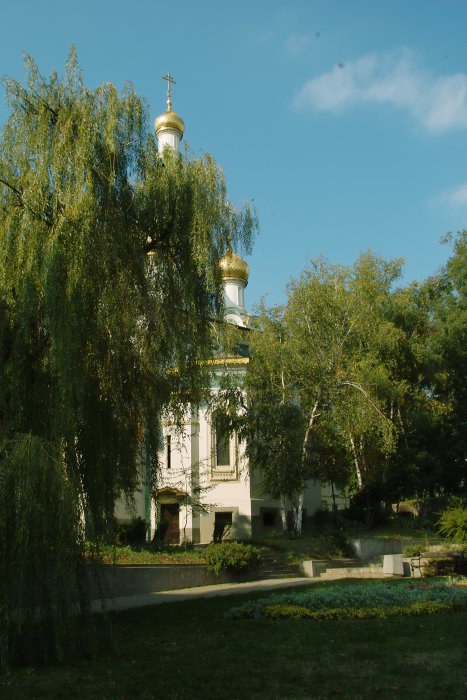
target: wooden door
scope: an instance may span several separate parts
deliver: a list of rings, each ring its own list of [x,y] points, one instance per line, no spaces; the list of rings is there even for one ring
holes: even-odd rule
[[[169,504],[161,504],[161,521],[167,525],[164,535],[164,542],[168,544],[178,544],[180,539],[179,518],[179,503],[171,503]]]

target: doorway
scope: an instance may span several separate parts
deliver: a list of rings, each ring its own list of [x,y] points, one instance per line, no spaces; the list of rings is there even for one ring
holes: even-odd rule
[[[164,543],[171,544],[179,544],[180,537],[179,516],[179,503],[168,503],[166,504],[161,504],[161,522],[164,524],[165,530],[163,538]]]

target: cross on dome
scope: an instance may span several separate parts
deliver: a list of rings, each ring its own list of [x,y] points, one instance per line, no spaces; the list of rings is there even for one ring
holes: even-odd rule
[[[162,79],[167,80],[168,85],[167,90],[167,104],[168,110],[171,110],[171,83],[176,84],[176,82],[172,76],[168,72],[167,75],[163,76],[162,75]]]
[[[161,77],[168,82],[167,91],[167,108],[166,112],[156,117],[154,124],[155,133],[158,140],[158,149],[161,154],[166,146],[170,147],[175,152],[180,152],[180,142],[183,136],[184,130],[184,122],[176,113],[172,111],[171,88],[172,84],[176,84],[176,82],[171,74],[169,73]]]

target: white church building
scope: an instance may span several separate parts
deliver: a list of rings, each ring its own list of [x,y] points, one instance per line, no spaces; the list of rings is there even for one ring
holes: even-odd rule
[[[157,489],[151,493],[143,486],[135,495],[136,515],[146,520],[148,536],[151,540],[155,533],[166,543],[208,543],[221,537],[231,539],[250,539],[281,528],[280,504],[262,491],[260,477],[249,466],[245,454],[245,447],[235,434],[228,434],[207,403],[188,410],[182,430],[169,422],[163,423],[163,451],[159,456],[160,467]],[[226,321],[236,326],[241,339],[239,354],[228,358],[212,358],[210,392],[218,392],[221,376],[227,372],[241,383],[249,362],[248,355],[249,316],[245,307],[245,289],[248,283],[249,271],[247,263],[229,248],[219,262],[223,280]],[[154,126],[160,152],[167,147],[179,152],[184,130],[183,120],[172,111],[170,91],[171,78],[168,74],[168,90],[167,111],[156,118]],[[312,515],[321,505],[321,488],[319,483],[309,482],[305,491],[304,518]],[[129,522],[135,514],[130,515],[122,500],[116,507],[117,522]]]

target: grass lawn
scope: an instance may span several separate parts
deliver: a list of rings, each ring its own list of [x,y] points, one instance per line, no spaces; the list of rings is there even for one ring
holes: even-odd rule
[[[167,546],[158,550],[150,545],[130,546],[132,545],[102,545],[99,552],[99,557],[103,564],[141,564],[152,565],[161,564],[165,565],[170,564],[200,564],[204,563],[201,550],[190,548],[186,549],[180,546]]]
[[[46,698],[113,700],[186,699],[227,700],[256,698],[265,700],[307,698],[437,698],[464,699],[467,695],[467,612],[384,620],[329,621],[317,620],[255,620],[229,621],[224,618],[224,611],[244,600],[265,595],[260,594],[166,604],[110,615],[111,639],[101,617],[97,618],[98,642],[93,659],[75,659],[73,663],[59,667],[18,669],[0,679],[0,698],[7,700],[35,700]]]

